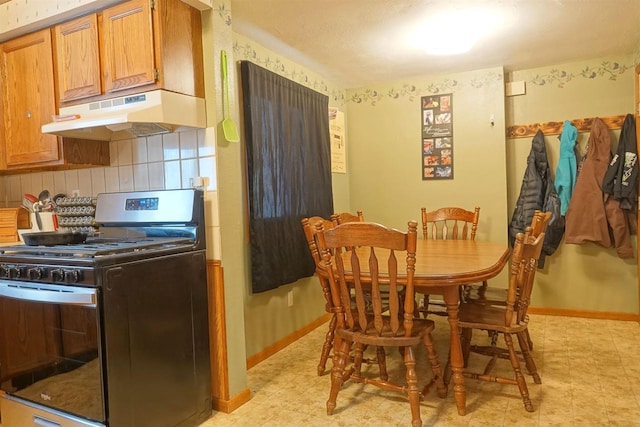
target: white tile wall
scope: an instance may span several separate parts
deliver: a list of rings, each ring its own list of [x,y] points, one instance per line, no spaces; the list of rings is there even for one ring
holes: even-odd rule
[[[149,175],[147,162],[143,164],[137,164],[133,165],[133,171],[134,187],[136,191],[144,191],[149,190]]]
[[[172,161],[164,161],[164,173],[165,189],[176,189],[181,188],[182,182],[180,167],[180,160],[176,160]]]
[[[133,162],[132,143],[132,139],[123,139],[125,140],[116,141],[117,161],[117,166],[131,165]]]
[[[162,135],[156,135],[147,138],[147,152],[148,162],[158,162],[164,160],[163,154]]]
[[[132,159],[134,164],[148,163],[147,144],[147,138],[138,138],[132,141],[132,153],[133,157]]]
[[[199,129],[197,132],[198,150],[198,154],[200,157],[209,156],[215,156],[216,138],[216,131],[215,127],[211,127],[213,128]]]
[[[70,194],[74,192],[74,190],[80,191],[80,187],[79,182],[77,170],[71,170],[63,172],[64,174],[67,191]],[[39,174],[33,174],[35,176]]]
[[[105,180],[106,184],[105,188],[106,192],[116,192],[120,191],[118,168],[116,167],[106,167],[105,170]]]
[[[198,148],[197,131],[195,130],[179,133],[180,157],[181,159],[185,159],[196,158],[198,155]]]
[[[179,140],[178,133],[170,133],[162,135],[162,140],[163,156],[164,160],[175,160],[180,158],[180,153]]]
[[[119,191],[133,191],[135,190],[134,186],[134,182],[133,171],[132,165],[128,164],[130,165],[118,166]]]
[[[154,163],[148,163],[149,183],[149,190],[157,190],[165,188],[164,179],[164,164],[161,162]]]
[[[106,192],[105,172],[104,168],[92,168],[91,171],[91,177],[92,191],[91,195],[95,197],[98,193]]]

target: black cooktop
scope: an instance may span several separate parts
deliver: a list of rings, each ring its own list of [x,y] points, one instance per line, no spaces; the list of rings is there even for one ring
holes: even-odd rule
[[[103,257],[115,255],[121,255],[129,253],[147,251],[165,251],[180,247],[189,247],[193,245],[193,240],[186,237],[141,237],[137,238],[122,239],[118,238],[88,238],[85,243],[76,244],[45,246],[30,246],[26,245],[12,246],[0,248],[0,254],[7,256],[14,256],[21,255],[37,257],[41,256],[54,257],[73,257],[88,258]]]

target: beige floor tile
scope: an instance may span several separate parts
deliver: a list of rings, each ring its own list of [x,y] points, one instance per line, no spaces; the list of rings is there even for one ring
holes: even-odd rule
[[[446,399],[440,399],[432,390],[421,403],[421,418],[425,426],[463,427],[500,426],[547,427],[563,427],[640,426],[640,360],[637,356],[640,328],[637,322],[630,322],[531,315],[529,331],[534,342],[533,353],[543,384],[535,384],[530,376],[525,374],[530,396],[535,410],[530,413],[525,410],[517,386],[466,379],[467,397],[467,415],[458,416],[451,385]],[[202,427],[250,426],[254,427],[289,426],[409,426],[411,421],[409,405],[404,396],[361,384],[345,383],[338,396],[337,407],[333,415],[326,415],[326,402],[330,385],[331,359],[327,365],[327,373],[318,378],[316,368],[327,325],[323,325],[248,371],[248,384],[252,392],[250,401],[230,414],[215,413]],[[443,368],[448,351],[449,329],[446,319],[434,316],[436,348]],[[403,362],[395,350],[386,354],[390,376],[404,378]],[[422,381],[429,377],[424,349],[416,351],[419,365],[418,373]],[[499,360],[495,372],[512,376],[511,366],[507,360]],[[473,354],[468,368],[482,369],[485,359]],[[475,332],[474,342],[488,344],[486,334]],[[378,368],[374,365],[365,367],[364,372],[374,374]],[[366,353],[373,357],[371,349]]]

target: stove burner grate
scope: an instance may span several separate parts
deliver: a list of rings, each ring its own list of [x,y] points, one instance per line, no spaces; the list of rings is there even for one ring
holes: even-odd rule
[[[64,245],[42,246],[13,246],[2,248],[3,255],[13,255],[60,257],[70,257],[88,258],[103,257],[144,251],[163,250],[179,246],[192,245],[193,241],[187,238],[143,237],[131,239],[105,238],[88,239],[85,243]]]

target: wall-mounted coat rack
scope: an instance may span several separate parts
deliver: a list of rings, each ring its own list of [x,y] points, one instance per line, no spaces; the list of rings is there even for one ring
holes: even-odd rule
[[[506,137],[511,138],[532,137],[536,134],[538,130],[542,130],[545,136],[552,135],[561,134],[564,121],[555,122],[549,122],[535,123],[524,125],[516,125],[507,127]],[[625,115],[620,115],[616,116],[599,117],[609,129],[620,129],[625,119]],[[577,129],[578,133],[586,132],[590,132],[594,118],[573,119],[571,122]]]

